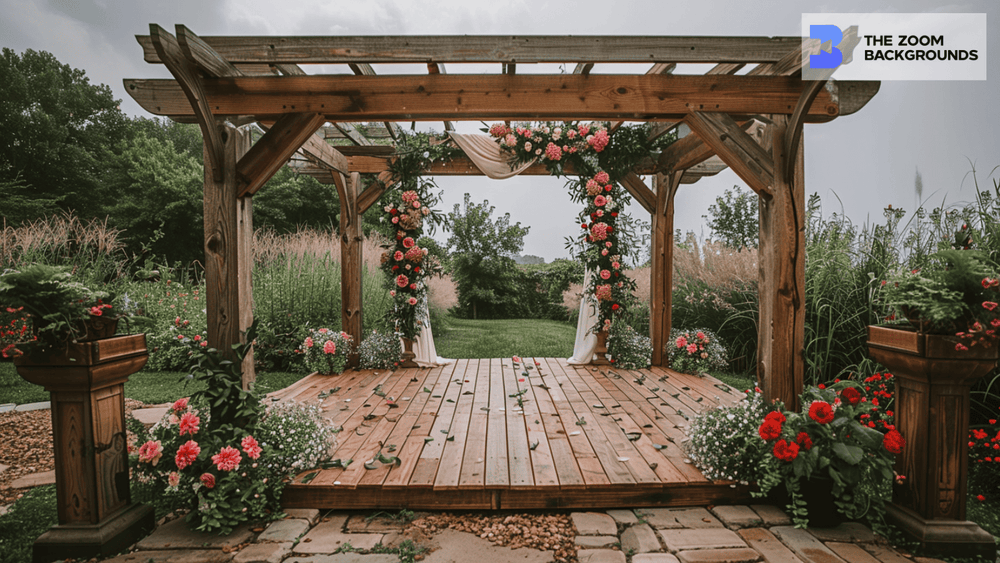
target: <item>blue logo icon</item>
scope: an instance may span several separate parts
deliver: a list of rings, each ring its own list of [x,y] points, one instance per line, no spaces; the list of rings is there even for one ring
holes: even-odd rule
[[[843,39],[843,33],[839,27],[834,25],[810,25],[810,38],[820,40],[821,43],[831,42],[831,50],[827,51],[821,50],[819,54],[810,55],[810,68],[815,69],[833,69],[839,67],[843,62],[843,53],[836,45],[840,45]]]

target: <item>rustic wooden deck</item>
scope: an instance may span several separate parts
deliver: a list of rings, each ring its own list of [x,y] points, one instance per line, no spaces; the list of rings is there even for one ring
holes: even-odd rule
[[[630,371],[591,366],[570,366],[562,359],[538,358],[539,367],[525,357],[532,370],[513,369],[511,359],[459,360],[442,368],[387,371],[351,371],[335,376],[311,375],[274,396],[308,402],[321,400],[326,416],[342,427],[333,457],[352,461],[347,468],[303,472],[284,490],[284,507],[470,510],[640,507],[726,504],[748,499],[747,491],[725,482],[711,482],[687,462],[680,446],[686,425],[696,412],[740,399],[741,393],[710,377],[700,378],[660,368]],[[381,449],[401,459],[398,467],[376,463],[374,470],[364,467]]]

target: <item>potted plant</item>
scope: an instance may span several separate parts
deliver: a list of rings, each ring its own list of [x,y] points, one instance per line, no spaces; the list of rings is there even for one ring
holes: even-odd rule
[[[893,504],[887,510],[889,520],[930,551],[963,555],[992,554],[996,549],[991,535],[966,519],[967,465],[970,388],[980,378],[994,369],[997,363],[997,338],[1000,333],[1000,275],[984,254],[975,250],[954,248],[931,254],[928,267],[899,273],[882,283],[881,297],[890,309],[887,321],[904,316],[910,325],[868,326],[869,355],[897,375],[897,425],[912,447],[896,461],[896,472],[908,477],[894,487]]]
[[[760,467],[759,496],[764,496],[782,484],[787,492],[790,512],[797,527],[804,527],[811,523],[822,526],[835,525],[838,521],[836,514],[851,520],[865,518],[876,530],[884,520],[884,499],[893,480],[893,464],[895,455],[903,452],[906,442],[901,433],[883,418],[872,420],[871,413],[878,410],[878,398],[865,394],[873,385],[862,386],[853,381],[841,381],[828,388],[810,387],[799,396],[804,412],[786,412],[780,403],[759,421],[758,434],[767,445]]]
[[[107,292],[93,290],[74,280],[67,268],[44,265],[33,265],[17,271],[11,271],[0,275],[0,301],[8,307],[17,308],[31,317],[33,339],[25,344],[20,352],[29,353],[37,358],[54,355],[73,341],[88,341],[113,336],[117,328],[118,315],[114,314],[110,297]]]

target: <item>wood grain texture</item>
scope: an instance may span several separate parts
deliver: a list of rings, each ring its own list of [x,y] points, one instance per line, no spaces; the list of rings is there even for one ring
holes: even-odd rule
[[[355,460],[348,468],[304,472],[285,490],[284,506],[316,507],[345,506],[390,509],[608,508],[612,507],[677,506],[690,502],[720,504],[745,498],[746,490],[729,488],[729,483],[712,483],[687,462],[680,446],[688,419],[701,410],[740,398],[738,393],[710,377],[698,378],[659,368],[633,371],[567,365],[564,360],[539,358],[536,370],[512,369],[510,359],[461,360],[435,369],[410,369],[376,375],[371,371],[354,371],[334,376],[311,376],[274,396],[310,402],[312,396],[335,387],[341,388],[323,403],[326,417],[343,426],[333,457]],[[362,465],[380,449],[379,442],[396,445],[401,464],[367,469]],[[399,407],[392,408],[374,392],[377,384]],[[307,484],[301,478],[317,473]]]
[[[696,135],[760,196],[769,198],[775,169],[770,155],[749,135],[744,132],[733,118],[724,113],[694,112],[685,117],[685,121]]]
[[[773,170],[783,170],[785,157],[796,159],[792,182],[785,182],[780,173],[773,178],[772,198],[760,198],[759,273],[760,302],[758,348],[758,380],[768,400],[779,399],[787,406],[799,410],[798,395],[802,392],[804,373],[804,324],[805,198],[802,143],[794,155],[784,155],[784,136],[787,132],[788,116],[772,116],[771,139]]]
[[[314,112],[324,114],[329,121],[424,121],[488,119],[553,119],[677,120],[694,111],[711,111],[743,116],[765,113],[792,113],[802,88],[801,80],[791,77],[773,76],[573,75],[435,75],[241,77],[204,80],[204,93],[214,116],[252,115],[263,121],[285,113]],[[195,115],[190,102],[175,80],[125,80],[126,90],[149,113],[181,118]],[[821,92],[807,112],[807,122],[825,122],[843,114],[830,90]]]
[[[241,76],[245,73],[233,65],[184,25],[177,24],[175,28],[178,43],[185,57],[196,66],[207,76],[215,77],[232,76]]]
[[[798,55],[802,41],[801,37],[625,36],[504,36],[465,35],[461,36],[336,36],[326,37],[280,36],[204,36],[202,40],[229,61],[308,64],[395,63],[457,62],[506,63],[578,62],[587,63],[609,62],[628,63],[671,62],[697,63],[742,62],[746,63],[777,62],[793,51]],[[161,63],[148,36],[137,35],[136,40],[142,46],[145,62]]]
[[[320,114],[285,114],[274,125],[267,129],[264,135],[240,159],[236,166],[236,173],[238,180],[238,197],[252,196],[286,163],[315,132],[324,121]]]
[[[232,350],[230,346],[244,341],[246,329],[252,324],[252,297],[251,284],[252,204],[251,197],[238,197],[239,181],[236,175],[236,164],[248,149],[248,134],[226,125],[223,150],[223,179],[217,182],[206,166],[204,196],[206,309],[208,326],[208,340],[212,346],[224,351]],[[243,381],[245,388],[255,378],[252,351],[243,362]]]
[[[358,209],[358,195],[361,183],[360,174],[352,173],[346,185],[345,198],[341,202],[342,218],[349,218],[348,222],[341,220],[341,262],[342,330],[351,336],[356,344],[361,343],[363,311],[362,285],[363,241],[360,217]],[[349,357],[349,366],[357,366],[358,356],[354,351]]]
[[[654,366],[668,366],[668,358],[664,352],[664,348],[670,337],[673,281],[674,216],[674,199],[681,176],[680,171],[669,174],[657,174],[655,178],[656,200],[652,215],[652,248],[650,278],[650,337],[653,350],[651,361]]]

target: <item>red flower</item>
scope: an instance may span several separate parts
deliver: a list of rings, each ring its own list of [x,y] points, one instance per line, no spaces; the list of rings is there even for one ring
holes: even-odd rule
[[[212,462],[222,471],[229,471],[238,468],[241,458],[240,451],[228,445],[221,450],[219,454],[212,456]]]
[[[841,396],[846,400],[852,405],[856,405],[860,402],[862,397],[860,393],[857,389],[852,387],[848,387],[841,392]]]
[[[765,420],[759,429],[759,436],[766,441],[774,440],[780,436],[782,428],[780,423],[772,419],[773,420]]]
[[[179,413],[186,410],[188,405],[188,398],[179,399],[173,404],[172,409],[175,413]]]
[[[886,433],[883,440],[883,445],[886,450],[894,454],[900,454],[905,446],[906,443],[904,437],[897,431],[893,429]]]
[[[784,423],[787,419],[781,412],[777,411],[772,411],[765,416],[765,421],[776,421],[779,425]]]
[[[209,473],[205,473],[201,475],[200,479],[206,488],[210,489],[214,488],[215,484],[215,476]]]
[[[779,440],[774,446],[773,451],[774,455],[779,459],[783,461],[790,462],[796,458],[799,452],[799,445],[795,443],[789,443],[784,440]]]
[[[179,425],[179,434],[183,436],[186,433],[192,435],[198,433],[200,420],[198,416],[190,412],[188,413],[184,413],[181,417]]]
[[[796,438],[796,443],[798,444],[807,450],[811,449],[813,443],[810,437],[806,432],[800,432]]]
[[[809,409],[809,417],[820,424],[828,424],[834,420],[834,413],[830,404],[823,401],[813,401]]]
[[[987,301],[981,305],[989,311],[992,311],[997,308],[998,304],[999,303]]]
[[[192,440],[191,440],[180,446],[175,457],[175,463],[178,469],[183,469],[190,465],[195,461],[201,450],[198,444]]]
[[[976,500],[979,502],[983,502],[987,499],[986,498],[984,495],[980,494],[976,496]]]

